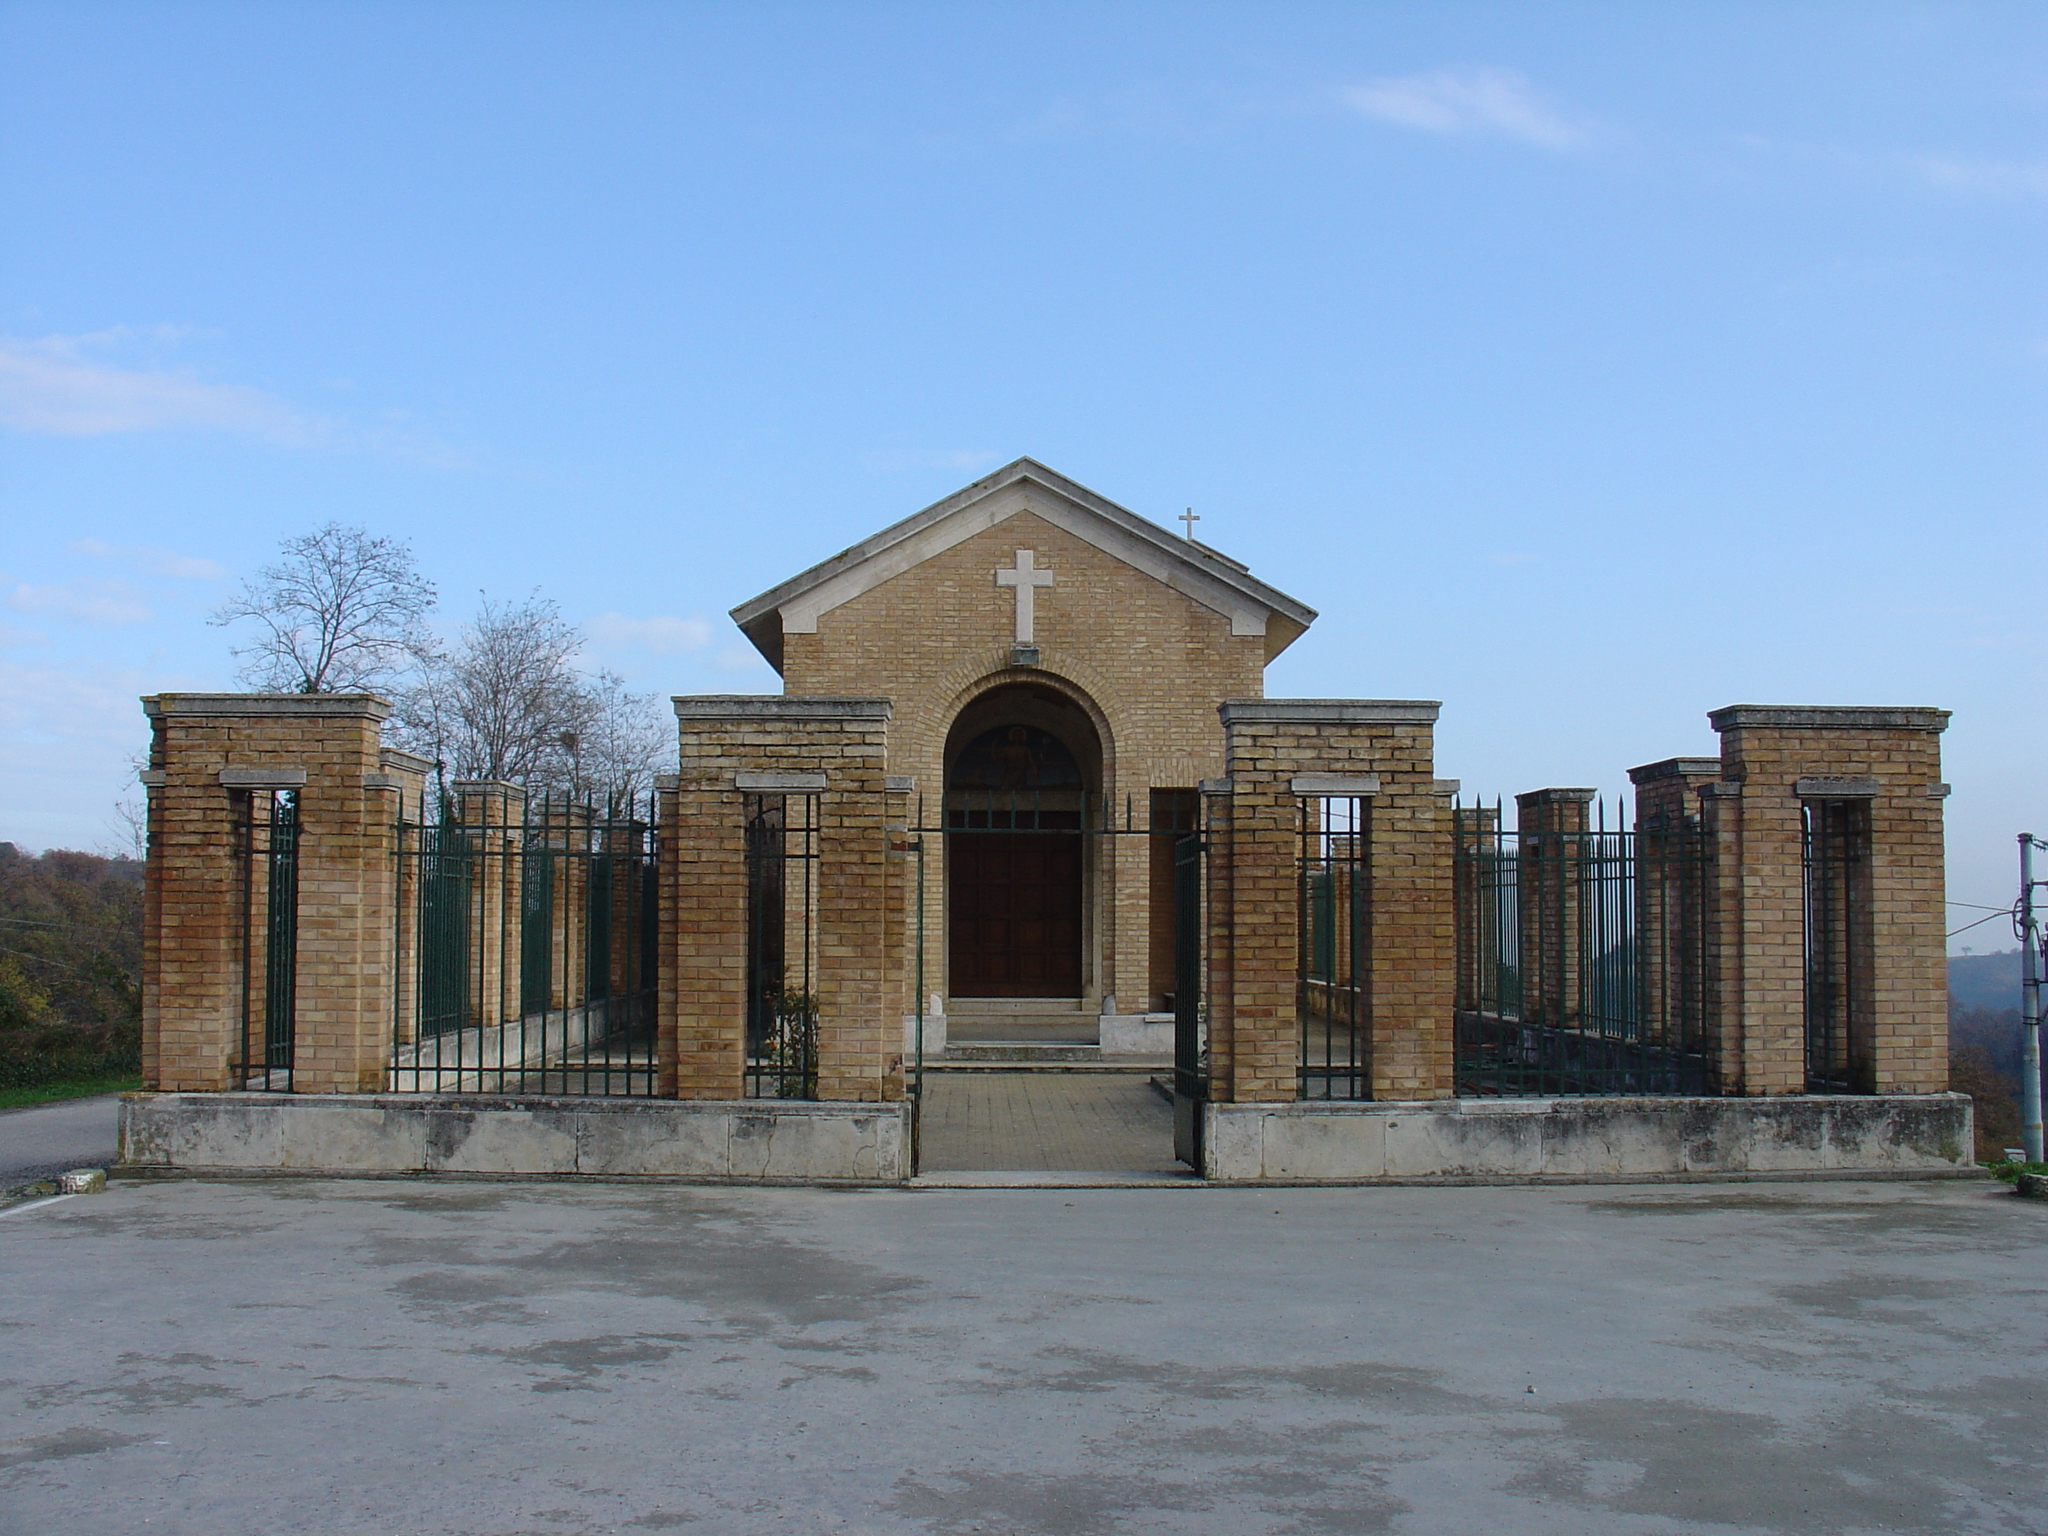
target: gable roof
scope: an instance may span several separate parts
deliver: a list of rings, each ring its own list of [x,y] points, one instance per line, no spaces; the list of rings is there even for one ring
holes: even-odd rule
[[[731,616],[759,651],[780,671],[785,633],[815,633],[819,616],[1018,512],[1030,511],[1229,619],[1232,635],[1264,635],[1269,662],[1314,622],[1316,611],[1250,575],[1246,566],[1194,540],[1176,535],[1025,456],[730,610]]]

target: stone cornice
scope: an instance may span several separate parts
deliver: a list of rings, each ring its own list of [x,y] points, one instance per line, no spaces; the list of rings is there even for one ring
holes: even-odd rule
[[[1315,610],[1250,575],[1246,566],[1193,540],[1181,538],[1028,457],[1023,457],[730,610],[733,619],[764,656],[780,670],[783,633],[815,632],[819,616],[1016,513],[1029,510],[1230,619],[1233,634],[1266,635],[1268,661],[1300,635],[1316,617]]]

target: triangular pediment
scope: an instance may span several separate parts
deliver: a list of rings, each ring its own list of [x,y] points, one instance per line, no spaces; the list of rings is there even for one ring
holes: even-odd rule
[[[731,610],[731,616],[770,663],[781,669],[784,634],[815,632],[821,616],[981,532],[1022,513],[1034,514],[1230,620],[1231,634],[1264,636],[1269,661],[1300,635],[1317,616],[1314,610],[1250,575],[1245,565],[1147,520],[1030,458],[1021,458]]]

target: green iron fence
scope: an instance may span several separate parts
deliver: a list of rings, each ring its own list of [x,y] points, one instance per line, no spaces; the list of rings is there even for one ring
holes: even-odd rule
[[[398,1092],[652,1095],[656,1085],[655,1019],[657,898],[651,808],[631,803],[600,806],[545,794],[523,801],[446,799],[431,824],[400,823],[396,836],[400,899],[395,947],[398,978],[388,1085]]]

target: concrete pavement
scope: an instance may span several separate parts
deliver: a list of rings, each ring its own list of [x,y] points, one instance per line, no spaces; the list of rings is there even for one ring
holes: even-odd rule
[[[1987,1183],[1433,1189],[841,1191],[588,1184],[275,1182],[131,1184],[0,1218],[0,1532],[481,1536],[639,1531],[905,1533],[1540,1533],[2037,1532],[2048,1528],[2039,1428],[2048,1409],[2048,1208]]]

